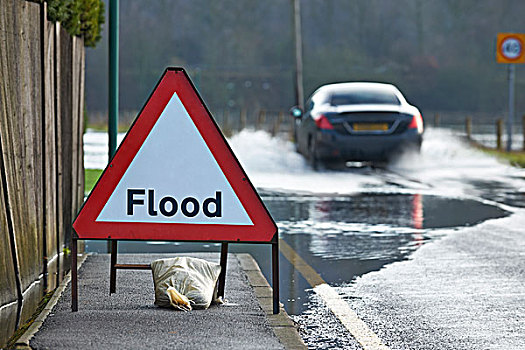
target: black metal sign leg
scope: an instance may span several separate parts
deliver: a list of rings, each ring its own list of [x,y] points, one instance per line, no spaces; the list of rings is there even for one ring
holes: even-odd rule
[[[117,259],[118,241],[116,240],[111,240],[111,251],[110,272],[110,294],[115,293],[116,293],[116,275],[117,271],[116,267]]]
[[[273,295],[273,314],[279,314],[280,309],[279,296],[279,252],[278,237],[272,244],[272,273]]]
[[[228,247],[228,243],[222,243],[221,248],[220,263],[221,267],[221,271],[219,276],[217,296],[219,297],[223,297],[224,299],[225,283],[226,273],[227,263]]]
[[[73,238],[71,242],[71,252],[72,256],[71,257],[71,291],[72,301],[71,308],[73,312],[78,312],[78,287],[77,264],[77,258],[78,248],[77,239]]]

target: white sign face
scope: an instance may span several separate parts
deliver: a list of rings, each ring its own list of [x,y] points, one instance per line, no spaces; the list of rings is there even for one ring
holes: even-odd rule
[[[156,223],[208,224],[245,225],[254,225],[222,171],[176,93],[175,92],[97,218],[96,222],[133,222]]]
[[[511,60],[516,59],[521,55],[522,49],[522,45],[520,41],[514,38],[506,38],[501,44],[501,54],[506,58]]]

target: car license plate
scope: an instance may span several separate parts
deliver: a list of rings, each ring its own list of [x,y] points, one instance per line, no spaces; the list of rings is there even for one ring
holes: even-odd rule
[[[353,123],[352,127],[354,131],[387,131],[389,128],[387,123]]]

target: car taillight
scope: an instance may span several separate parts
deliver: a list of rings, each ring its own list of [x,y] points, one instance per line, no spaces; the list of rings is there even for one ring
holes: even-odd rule
[[[418,133],[421,134],[422,134],[424,129],[422,116],[419,114],[415,115],[414,115],[411,122],[408,127],[410,129],[417,129]]]
[[[327,118],[322,114],[321,114],[316,118],[314,119],[316,124],[319,129],[334,129],[333,125],[329,122]]]

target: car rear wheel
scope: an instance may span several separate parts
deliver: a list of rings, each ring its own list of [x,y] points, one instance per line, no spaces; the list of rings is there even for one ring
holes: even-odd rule
[[[324,162],[323,165],[326,169],[339,171],[347,169],[346,162],[342,160],[330,160],[332,161]]]
[[[302,153],[299,147],[299,143],[297,139],[297,137],[295,137],[294,148],[295,152],[301,154],[302,154]]]

